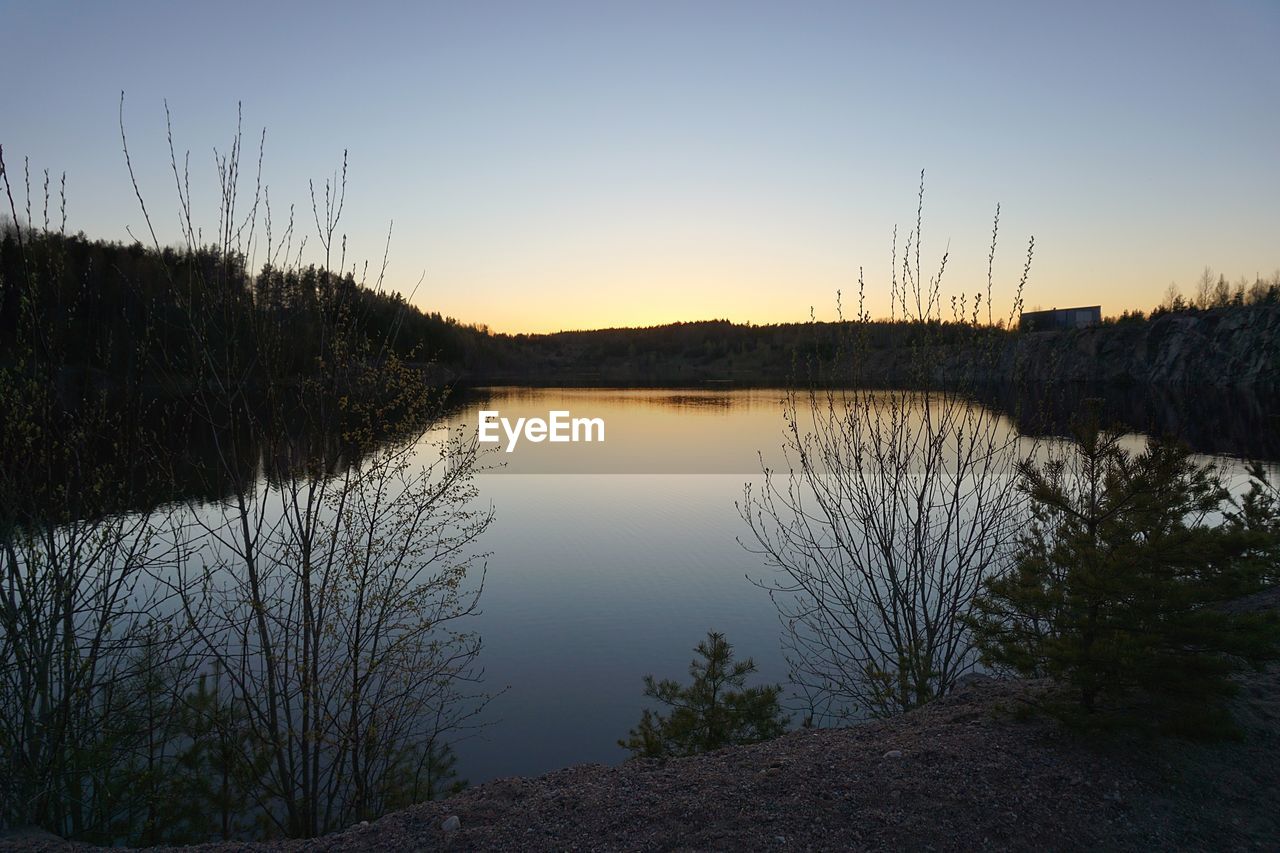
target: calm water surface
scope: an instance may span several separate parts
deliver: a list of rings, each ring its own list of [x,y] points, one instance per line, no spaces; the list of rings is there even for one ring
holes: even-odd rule
[[[734,541],[744,530],[734,505],[746,481],[759,473],[758,451],[780,445],[782,423],[779,391],[736,392],[494,389],[458,414],[453,426],[474,425],[479,409],[495,409],[505,417],[544,417],[555,408],[606,420],[604,444],[518,444],[514,453],[495,452],[488,460],[505,466],[480,477],[481,495],[495,506],[496,519],[483,544],[492,553],[477,628],[484,637],[486,679],[491,689],[507,689],[489,707],[492,724],[478,737],[457,745],[461,770],[473,783],[498,776],[535,774],[574,763],[620,761],[628,754],[615,743],[638,721],[643,705],[643,674],[683,678],[695,644],[711,629],[725,632],[740,654],[754,657],[762,680],[785,681],[775,613],[767,595],[746,578],[760,573],[759,561]]]
[[[784,424],[780,390],[715,391],[503,388],[483,391],[454,417],[453,428],[473,429],[479,409],[497,410],[505,417],[544,417],[554,409],[606,420],[605,444],[518,444],[514,453],[494,453],[488,459],[505,465],[480,477],[481,495],[495,506],[496,518],[482,545],[491,552],[481,614],[474,624],[485,640],[483,659],[489,689],[504,691],[488,708],[488,728],[457,746],[460,771],[473,783],[500,776],[530,775],[580,762],[617,763],[628,754],[615,743],[637,722],[645,703],[641,678],[647,673],[684,680],[694,645],[711,629],[726,633],[740,655],[755,658],[761,680],[786,682],[777,616],[767,594],[749,581],[765,571],[762,562],[736,541],[747,531],[735,508],[746,482],[759,480],[761,453],[768,464],[779,464]],[[1240,464],[1224,460],[1238,474]]]

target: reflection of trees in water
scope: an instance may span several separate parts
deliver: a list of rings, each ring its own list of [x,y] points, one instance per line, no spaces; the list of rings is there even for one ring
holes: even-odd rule
[[[685,409],[727,411],[733,407],[738,401],[726,394],[722,393],[684,394],[674,394],[657,398],[657,402],[663,405],[678,409]]]
[[[24,466],[18,448],[26,422],[0,414],[0,448],[10,449],[0,490],[7,523],[51,519],[90,519],[112,514],[145,511],[175,503],[211,504],[228,499],[260,478],[274,486],[298,476],[333,477],[352,465],[358,466],[372,449],[417,437],[428,425],[419,418],[410,429],[392,424],[371,437],[342,423],[315,419],[306,400],[296,397],[287,406],[245,396],[235,408],[200,405],[195,397],[150,397],[104,392],[47,407],[46,433],[67,435],[66,426],[75,425],[76,446],[45,455],[38,465]],[[461,405],[451,396],[442,409],[447,416]],[[77,499],[68,501],[67,491],[75,492]]]
[[[354,390],[324,398],[297,387],[264,400],[145,399],[123,394],[85,393],[71,406],[54,382],[22,381],[0,370],[0,394],[9,405],[0,421],[0,563],[7,597],[0,607],[0,825],[38,825],[70,838],[148,843],[260,834],[259,818],[290,835],[312,835],[444,792],[450,783],[450,738],[485,705],[475,662],[481,640],[462,625],[475,610],[484,571],[471,549],[492,515],[474,508],[474,446],[452,440],[435,462],[416,462],[414,445],[441,415],[439,401],[412,372],[401,372],[398,397]],[[304,762],[311,773],[291,775]]]
[[[477,387],[463,391],[453,401],[463,400],[481,408],[494,401],[536,402],[539,406],[546,404],[548,388],[561,388],[565,396],[564,405],[569,408],[577,397],[582,397],[594,404],[602,402],[640,402],[648,406],[693,409],[711,409],[727,411],[741,404],[742,400],[731,393],[748,385],[709,383],[706,389],[665,386],[660,384],[638,384],[630,386],[595,386],[588,384],[565,383],[563,387],[542,385]]]
[[[1066,436],[1085,399],[1098,399],[1103,423],[1149,435],[1178,437],[1196,452],[1270,461],[1280,460],[1280,405],[1274,395],[1243,389],[1207,387],[1181,388],[1166,386],[1116,386],[1061,383],[1037,387],[1004,385],[984,388],[978,395],[981,402],[1011,415],[1020,433],[1035,436]]]
[[[329,249],[338,245],[341,192],[327,184],[323,210],[312,209],[326,258],[323,270],[294,259],[283,281],[316,279],[316,300],[282,305],[273,264],[254,279],[245,274],[260,205],[235,206],[239,138],[219,164],[223,193],[217,244],[200,246],[185,187],[178,192],[186,246],[175,250],[131,248],[114,254],[147,260],[150,277],[122,272],[121,281],[140,309],[115,313],[79,269],[76,243],[46,226],[15,228],[5,235],[0,283],[0,618],[0,829],[32,825],[74,840],[144,845],[268,834],[313,836],[440,793],[450,785],[451,742],[485,703],[478,666],[479,637],[468,629],[483,583],[483,559],[472,547],[493,516],[475,499],[475,446],[454,440],[436,456],[416,453],[416,440],[443,415],[428,376],[408,364],[394,333],[411,314],[402,300],[388,300],[328,266]],[[0,160],[0,181],[16,222],[11,188]],[[150,301],[140,277],[163,290]],[[244,222],[231,222],[231,210],[251,210]],[[381,304],[388,326],[370,319]]]

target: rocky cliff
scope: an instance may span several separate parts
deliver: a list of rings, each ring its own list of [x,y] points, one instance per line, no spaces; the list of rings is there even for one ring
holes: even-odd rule
[[[1223,308],[1191,314],[1164,315],[1150,321],[1107,325],[1077,330],[1027,333],[1010,340],[999,371],[1005,376],[1034,381],[1059,381],[1101,383],[1280,387],[1280,305]]]

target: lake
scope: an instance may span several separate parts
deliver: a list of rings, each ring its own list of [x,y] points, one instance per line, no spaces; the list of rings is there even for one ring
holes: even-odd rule
[[[543,417],[555,409],[605,420],[606,436],[603,444],[519,442],[511,454],[498,450],[487,459],[505,465],[479,477],[481,495],[497,512],[481,546],[490,553],[482,610],[474,625],[484,638],[483,662],[488,689],[502,692],[487,709],[488,727],[457,746],[460,774],[475,784],[494,777],[536,774],[579,762],[617,763],[628,754],[615,743],[637,722],[645,703],[641,678],[647,673],[684,680],[694,645],[711,629],[724,632],[740,654],[756,660],[759,681],[786,682],[778,616],[766,592],[750,582],[765,572],[762,560],[738,543],[748,532],[735,507],[747,481],[760,481],[761,458],[773,465],[780,460],[784,423],[780,390],[494,388],[475,391],[452,417],[451,428],[474,428],[481,410],[496,410],[505,418]],[[1149,408],[1156,420],[1140,429],[1167,432],[1166,412],[1195,410],[1166,402]],[[1215,444],[1215,454],[1239,481],[1243,466]],[[1231,415],[1231,409],[1201,409],[1200,425],[1212,413]],[[1132,409],[1137,394],[1120,392],[1119,400]],[[1198,428],[1220,443],[1223,429]],[[1054,433],[1054,424],[1037,423],[1036,431]]]
[[[488,458],[505,466],[480,477],[481,494],[495,506],[496,519],[483,541],[492,554],[477,627],[485,641],[483,660],[490,689],[507,689],[489,706],[491,724],[481,735],[457,746],[461,774],[474,782],[498,776],[535,774],[573,763],[620,761],[627,753],[615,744],[638,720],[644,703],[642,675],[683,678],[695,645],[711,629],[725,632],[740,654],[755,658],[761,680],[785,680],[775,612],[766,593],[746,579],[762,567],[735,539],[745,531],[734,505],[746,481],[759,474],[757,452],[781,443],[781,391],[490,389],[453,417],[454,426],[474,422],[480,409],[495,409],[505,417],[544,417],[555,409],[604,419],[606,441],[596,444],[518,444],[512,453],[498,452]]]
[[[429,464],[447,433],[473,436],[484,412],[514,424],[562,412],[600,424],[604,441],[554,443],[526,430],[508,454],[504,439],[487,446],[477,484],[479,509],[492,506],[495,518],[476,544],[487,569],[479,613],[452,626],[482,636],[483,687],[495,696],[463,740],[453,739],[459,775],[473,783],[589,762],[617,763],[628,755],[617,743],[642,716],[644,675],[685,681],[693,648],[711,630],[725,633],[740,657],[752,657],[759,668],[753,683],[787,682],[781,623],[767,591],[752,581],[777,582],[764,560],[739,541],[757,542],[736,508],[746,485],[762,483],[762,465],[786,472],[784,391],[776,388],[589,388],[494,387],[455,391],[438,423],[413,422],[421,437],[392,430],[356,440],[330,422],[313,422],[293,409],[207,421],[183,398],[148,404],[137,452],[123,452],[108,429],[88,436],[70,460],[80,467],[28,480],[12,477],[10,498],[39,525],[43,518],[151,519],[156,537],[134,595],[145,604],[138,630],[173,622],[176,589],[195,590],[204,566],[212,566],[195,612],[215,632],[179,661],[207,669],[212,649],[235,658],[245,601],[245,563],[218,531],[234,529],[236,496],[249,495],[261,540],[254,546],[270,579],[268,615],[281,618],[280,637],[297,625],[299,559],[285,519],[287,489],[340,481],[352,466],[372,465],[379,449],[408,450],[409,459]],[[1275,396],[1228,391],[1074,387],[980,390],[972,404],[994,413],[995,432],[1041,452],[1066,433],[1068,421],[1088,405],[1127,430],[1126,447],[1140,450],[1144,434],[1174,434],[1205,458],[1220,462],[1238,487],[1244,483],[1242,458],[1280,460],[1280,420]],[[106,486],[67,508],[55,486],[86,470]],[[869,391],[877,416],[892,410],[893,393]],[[437,538],[417,541],[408,552],[429,559]],[[341,601],[351,577],[342,575],[325,587]],[[334,505],[321,501],[315,518],[321,532]],[[336,604],[327,624],[339,632],[346,611]],[[252,679],[261,675],[256,659],[242,670]],[[408,674],[422,671],[393,664],[385,671]],[[109,410],[102,423],[130,423]],[[122,655],[138,637],[123,637]]]

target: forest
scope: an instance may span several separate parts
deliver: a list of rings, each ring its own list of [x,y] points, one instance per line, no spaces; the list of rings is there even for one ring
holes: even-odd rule
[[[402,294],[356,277],[355,272],[335,273],[313,266],[282,268],[268,262],[252,273],[243,255],[211,246],[191,252],[177,248],[155,249],[45,231],[24,238],[9,222],[0,241],[0,361],[13,351],[20,310],[51,318],[41,336],[48,358],[63,366],[64,381],[76,376],[108,384],[126,379],[180,392],[199,371],[185,316],[215,312],[222,319],[207,327],[209,351],[272,345],[288,355],[293,373],[303,373],[320,353],[324,320],[343,314],[358,327],[366,345],[411,364],[435,366],[434,379],[475,384],[520,383],[579,385],[717,383],[768,385],[808,379],[805,366],[847,346],[856,322],[858,342],[872,361],[922,345],[951,347],[973,341],[973,311],[955,308],[953,318],[916,322],[871,319],[868,315],[840,322],[752,324],[719,319],[637,328],[613,328],[540,334],[494,333],[482,324],[467,324],[411,303]],[[1184,297],[1175,285],[1151,312],[1129,311],[1104,319],[1104,326],[1143,327],[1162,318],[1272,309],[1280,303],[1280,274],[1232,284],[1205,269],[1192,296]],[[44,266],[39,293],[25,293],[23,263]],[[1016,324],[1012,317],[990,319],[1004,341],[1017,339]],[[234,332],[251,319],[257,331],[253,336]]]

